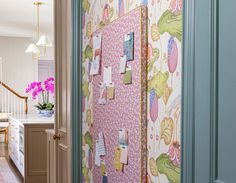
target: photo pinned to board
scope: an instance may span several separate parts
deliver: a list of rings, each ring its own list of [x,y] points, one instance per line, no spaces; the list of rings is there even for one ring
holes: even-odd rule
[[[134,60],[134,32],[132,32],[128,34],[125,34],[124,39],[124,54],[126,57],[126,61],[130,61]]]
[[[118,138],[119,145],[128,145],[128,131],[122,128],[123,129],[119,129],[119,140]]]

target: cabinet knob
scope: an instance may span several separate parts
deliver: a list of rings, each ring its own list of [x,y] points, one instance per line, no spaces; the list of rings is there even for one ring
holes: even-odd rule
[[[61,136],[60,138],[60,133],[59,135],[55,134],[53,136],[54,141],[55,140],[60,140]]]

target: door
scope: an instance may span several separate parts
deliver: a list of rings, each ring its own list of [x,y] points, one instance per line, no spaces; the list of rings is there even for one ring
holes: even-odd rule
[[[234,136],[236,127],[235,117],[236,111],[235,103],[236,83],[235,71],[236,65],[235,57],[236,49],[236,38],[234,34],[236,31],[235,17],[236,13],[235,9],[236,5],[236,0],[200,0],[196,1],[185,1],[185,10],[184,57],[184,61],[183,109],[183,126],[182,179],[183,183],[236,183],[235,170],[236,159],[234,157],[236,153],[236,145]]]
[[[56,183],[69,183],[71,179],[71,166],[70,159],[71,155],[70,136],[70,96],[70,84],[71,80],[70,77],[71,69],[70,65],[71,61],[71,16],[70,17],[71,9],[70,0],[54,0],[55,20],[55,43],[56,47],[55,52],[56,78],[56,100],[55,133],[54,138],[56,146],[55,150],[56,154],[56,159],[55,163],[56,171]]]

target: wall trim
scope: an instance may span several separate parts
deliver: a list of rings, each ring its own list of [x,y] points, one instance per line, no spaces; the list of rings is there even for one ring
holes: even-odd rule
[[[210,91],[211,95],[210,100],[210,152],[210,156],[209,154],[210,160],[210,183],[214,183],[217,182],[217,177],[218,167],[217,156],[218,158],[217,152],[218,152],[217,148],[218,134],[218,48],[219,26],[218,22],[219,10],[219,0],[211,0],[210,3],[210,30],[211,34],[210,41],[210,72],[211,82]]]
[[[81,101],[82,97],[82,65],[81,61],[82,55],[82,22],[81,24],[82,18],[82,1],[72,0],[72,56],[72,69],[71,67],[72,73],[71,72],[72,84],[72,101],[71,112],[72,116],[71,121],[72,143],[72,168],[71,175],[73,183],[77,183],[82,182],[82,148],[81,150],[82,144],[82,105]]]
[[[184,0],[183,5],[183,46],[182,51],[183,55],[182,62],[182,118],[182,125],[181,130],[182,128],[181,147],[182,145],[181,152],[182,161],[181,164],[181,183],[195,183],[194,173],[195,171],[195,167],[194,163],[195,155],[195,112],[194,106],[195,100],[195,87],[194,83],[195,79],[195,71],[194,67],[195,63],[195,0]]]

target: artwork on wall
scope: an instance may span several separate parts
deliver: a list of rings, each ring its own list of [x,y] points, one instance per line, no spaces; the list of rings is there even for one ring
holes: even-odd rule
[[[92,115],[94,98],[93,97],[92,77],[89,74],[89,63],[93,61],[92,37],[92,33],[133,10],[140,5],[145,5],[148,9],[148,56],[147,60],[148,66],[147,70],[148,74],[147,109],[147,171],[146,178],[148,183],[180,183],[180,151],[181,147],[180,140],[181,135],[180,131],[181,127],[181,77],[182,19],[182,0],[173,0],[163,1],[155,0],[151,1],[143,0],[114,0],[110,1],[104,0],[99,1],[93,0],[83,0],[83,140],[84,144],[83,149],[84,154],[83,159],[83,181],[87,183],[96,183],[97,180],[93,180],[93,169],[91,165],[91,160],[93,157],[89,151],[93,151],[92,136],[94,128]],[[115,92],[115,98],[119,98],[119,93]],[[118,73],[124,77],[126,69],[122,74]],[[118,58],[116,62],[121,62]],[[129,65],[129,61],[125,64]],[[120,70],[118,66],[117,72]],[[114,160],[112,164],[114,168]],[[116,83],[113,81],[116,88]],[[133,84],[125,86],[128,87]]]

